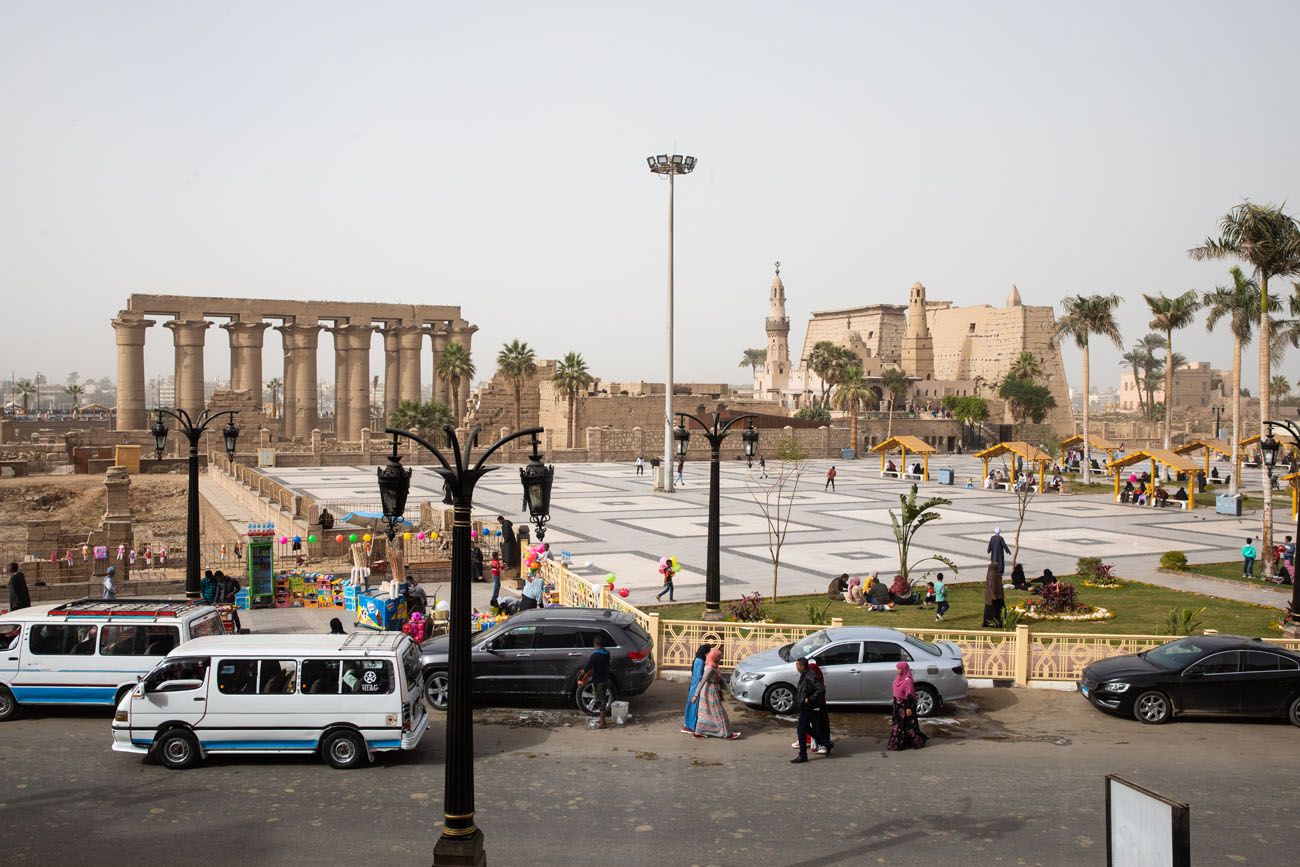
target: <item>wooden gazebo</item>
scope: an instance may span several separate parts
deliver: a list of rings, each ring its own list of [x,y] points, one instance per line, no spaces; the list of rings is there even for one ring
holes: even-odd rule
[[[928,467],[928,458],[930,454],[938,453],[938,449],[915,436],[909,435],[897,435],[888,438],[870,449],[870,451],[879,453],[881,462],[881,476],[885,477],[886,455],[897,451],[900,455],[898,478],[903,479],[909,474],[906,464],[907,457],[909,453],[922,455],[922,469],[921,480],[929,482]]]
[[[1199,465],[1190,458],[1164,449],[1146,449],[1135,451],[1109,463],[1108,468],[1114,475],[1114,494],[1115,502],[1120,502],[1122,469],[1146,462],[1150,462],[1150,487],[1145,491],[1149,504],[1154,505],[1154,495],[1159,466],[1163,466],[1188,476],[1186,508],[1190,511],[1195,508],[1195,474],[1199,469]]]
[[[1216,453],[1231,459],[1232,453],[1231,443],[1212,438],[1206,438],[1190,441],[1173,449],[1175,454],[1190,458],[1200,452],[1204,451],[1204,473],[1208,484],[1210,478],[1212,453]],[[1239,451],[1237,464],[1232,468],[1237,482],[1240,486],[1241,459]]]
[[[1087,441],[1090,448],[1105,453],[1108,462],[1120,445],[1094,434],[1088,434]],[[1061,440],[1060,447],[1061,461],[1064,465],[1064,457],[1068,450],[1084,445],[1084,439],[1083,435],[1074,435]]]
[[[1283,454],[1287,460],[1294,460],[1300,457],[1300,449],[1294,441],[1287,439],[1279,438],[1284,449]],[[1258,446],[1262,439],[1260,435],[1257,434],[1241,439],[1239,445],[1243,451],[1252,446]],[[1242,452],[1239,451],[1239,460],[1241,457]]]
[[[1043,493],[1045,489],[1045,469],[1053,463],[1053,457],[1034,445],[1021,441],[1008,441],[999,443],[974,455],[983,461],[983,479],[987,481],[989,474],[989,460],[1009,455],[1026,463],[1036,464],[1038,468],[1038,493]]]
[[[1290,495],[1291,517],[1294,521],[1300,511],[1300,472],[1294,472],[1281,477],[1281,481],[1288,484]]]

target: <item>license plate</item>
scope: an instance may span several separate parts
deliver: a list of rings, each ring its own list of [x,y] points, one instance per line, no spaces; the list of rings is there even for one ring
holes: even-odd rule
[[[1089,688],[1085,685],[1081,685],[1081,691],[1084,697],[1089,697],[1090,693]]]

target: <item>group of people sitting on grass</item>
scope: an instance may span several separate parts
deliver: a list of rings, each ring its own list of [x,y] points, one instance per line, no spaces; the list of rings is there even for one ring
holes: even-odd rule
[[[852,605],[864,607],[874,611],[882,611],[891,610],[897,605],[923,604],[923,600],[908,580],[901,575],[895,575],[892,583],[887,585],[879,579],[878,573],[873,571],[868,575],[865,585],[858,576],[851,577],[845,573],[832,580],[828,589],[828,598],[840,600]]]

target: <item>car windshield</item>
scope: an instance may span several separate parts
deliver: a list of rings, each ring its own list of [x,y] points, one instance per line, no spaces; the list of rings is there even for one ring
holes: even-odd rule
[[[823,630],[811,634],[799,641],[782,649],[781,656],[787,661],[807,656],[817,649],[824,646],[830,642],[827,632]]]
[[[918,649],[933,656],[938,656],[942,655],[942,651],[938,646],[915,637],[911,635],[905,635],[904,639],[905,643],[911,647]]]
[[[1160,646],[1145,652],[1145,659],[1164,670],[1180,670],[1205,655],[1209,650],[1197,643],[1196,639],[1186,638]]]

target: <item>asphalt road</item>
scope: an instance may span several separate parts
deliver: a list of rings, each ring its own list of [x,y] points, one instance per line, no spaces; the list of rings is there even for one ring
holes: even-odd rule
[[[1195,864],[1293,864],[1300,841],[1300,730],[1281,722],[1181,722],[1153,728],[1096,713],[1076,694],[1039,690],[980,690],[943,722],[930,723],[931,743],[923,752],[886,753],[887,716],[880,711],[842,712],[832,717],[838,743],[834,757],[791,766],[793,724],[731,706],[745,737],[735,742],[699,741],[677,732],[683,685],[662,681],[635,703],[630,725],[597,732],[564,706],[480,710],[476,732],[478,811],[490,865],[715,865],[1002,864],[1097,865],[1105,863],[1103,774],[1111,771],[1190,805]],[[344,773],[302,757],[221,757],[189,771],[174,772],[110,750],[107,712],[52,710],[0,725],[0,852],[4,864],[111,865],[241,865],[429,864],[442,807],[442,727],[437,721],[418,751],[385,755],[372,767]]]

